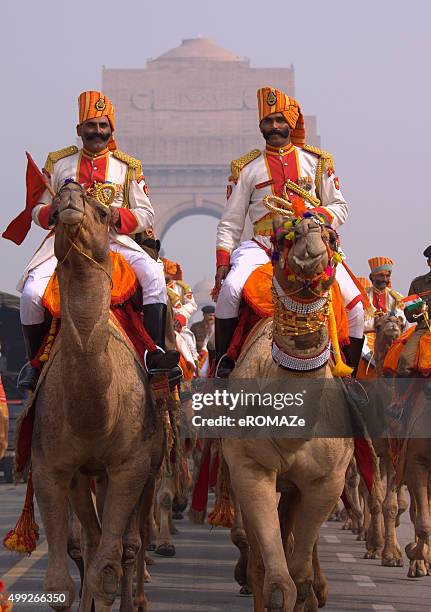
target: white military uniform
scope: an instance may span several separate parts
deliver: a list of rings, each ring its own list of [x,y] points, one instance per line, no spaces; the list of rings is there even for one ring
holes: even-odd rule
[[[52,188],[56,194],[68,178],[81,183],[83,168],[89,181],[83,184],[88,189],[93,181],[111,183],[118,189],[112,206],[128,208],[125,226],[129,227],[131,236],[153,226],[154,211],[147,194],[147,189],[139,161],[120,151],[108,152],[98,156],[91,157],[74,145],[65,149],[49,154],[45,167]],[[18,284],[17,290],[21,292],[21,321],[25,326],[40,323],[44,321],[44,310],[41,304],[41,299],[51,276],[57,266],[57,260],[54,254],[54,234],[49,234],[32,258]],[[153,260],[130,236],[110,229],[110,250],[121,253],[135,271],[143,293],[143,304],[168,303],[162,262]],[[41,204],[34,208],[32,214],[33,221],[46,229],[50,229],[47,224],[47,214],[52,198],[47,189],[41,199]]]
[[[272,218],[263,202],[264,196],[273,194],[280,195],[280,187],[289,176],[283,176],[284,168],[289,169],[290,176],[295,175],[294,183],[303,190],[301,194],[309,208],[313,209],[313,204],[307,201],[306,196],[320,200],[320,205],[330,219],[332,227],[336,229],[345,222],[348,214],[348,206],[340,190],[338,180],[334,173],[332,159],[330,155],[314,147],[305,145],[303,149],[290,144],[283,148],[276,149],[269,146],[263,151],[255,150],[231,163],[231,175],[228,185],[228,197],[226,207],[218,226],[216,247],[218,264],[230,265],[231,269],[223,283],[217,301],[215,316],[222,319],[237,317],[243,288],[250,273],[256,268],[268,262],[271,249],[270,236],[272,232]],[[361,338],[363,334],[363,307],[359,299],[360,293],[343,266],[338,264],[336,271],[336,278],[340,285],[343,301],[348,313],[350,336]],[[254,239],[239,243],[244,228],[247,213],[253,225]],[[288,189],[288,194],[297,193]]]

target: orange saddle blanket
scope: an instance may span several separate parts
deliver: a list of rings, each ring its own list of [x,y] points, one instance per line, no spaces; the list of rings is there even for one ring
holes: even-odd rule
[[[129,264],[121,254],[116,252],[110,251],[110,255],[112,264],[112,278],[111,301],[111,306],[116,306],[124,303],[133,296],[137,289],[138,285],[136,274]],[[42,301],[43,306],[47,309],[54,318],[60,318],[60,291],[58,279],[56,272],[54,272],[48,284],[43,296]]]
[[[421,330],[418,334],[422,334],[418,339],[416,356],[412,365],[414,370],[421,376],[429,376],[431,373],[431,332],[427,331],[423,334]],[[398,371],[398,363],[404,348],[408,341],[416,331],[416,324],[403,333],[392,345],[389,349],[384,361],[383,367],[385,372],[391,374],[396,375]]]

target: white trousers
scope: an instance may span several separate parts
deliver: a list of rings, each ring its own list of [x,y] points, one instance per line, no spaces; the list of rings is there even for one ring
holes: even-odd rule
[[[254,269],[268,262],[269,258],[265,251],[253,239],[244,242],[232,252],[230,262],[231,268],[222,285],[217,301],[215,312],[216,318],[225,319],[237,317],[244,285],[248,277]],[[346,307],[359,295],[359,291],[342,264],[336,267],[336,278],[340,286],[343,302]],[[358,301],[351,309],[347,308],[349,331],[349,336],[362,339],[364,326],[364,315],[362,302]]]
[[[134,270],[142,289],[144,305],[156,303],[167,304],[167,294],[162,261],[156,262],[146,252],[135,251],[111,240],[110,250],[121,253]],[[55,256],[51,257],[34,268],[29,273],[21,292],[20,311],[21,323],[25,325],[33,325],[44,321],[44,309],[42,305],[42,298],[48,283],[57,265],[57,260]]]

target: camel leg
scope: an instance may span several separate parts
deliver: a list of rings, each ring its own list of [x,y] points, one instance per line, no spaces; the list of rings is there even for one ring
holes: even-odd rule
[[[122,539],[126,529],[128,521],[137,503],[149,473],[149,465],[145,463],[145,454],[143,450],[139,466],[135,465],[124,466],[117,470],[108,470],[108,485],[103,512],[101,540],[95,558],[88,571],[88,581],[96,601],[100,600],[107,605],[113,605],[119,586],[122,571],[121,562],[123,546]]]
[[[82,591],[79,609],[79,612],[88,612],[92,609],[93,603],[93,595],[88,585],[87,576],[87,571],[96,554],[100,539],[100,525],[94,507],[90,485],[90,478],[77,472],[72,480],[69,495],[72,508],[81,525],[82,543],[84,574],[82,584]],[[110,606],[101,608],[99,606],[97,611],[110,610]]]
[[[318,610],[312,589],[312,585],[314,580],[313,553],[321,525],[326,519],[342,491],[344,482],[344,475],[329,479],[325,482],[320,479],[317,485],[310,484],[300,490],[300,498],[296,515],[302,519],[295,521],[293,530],[294,544],[293,552],[289,560],[289,570],[297,589],[297,598],[294,612],[302,612],[306,610]],[[315,553],[317,556],[317,547]]]
[[[263,601],[269,612],[293,612],[296,598],[296,589],[288,570],[280,531],[277,506],[276,481],[276,473],[266,469],[248,459],[244,462],[232,453],[232,462],[230,462],[230,450],[224,454],[229,466],[234,494],[239,503],[246,522],[249,541],[253,534],[257,540],[265,570],[265,575],[263,589]]]
[[[351,506],[350,514],[352,521],[352,531],[354,534],[358,534],[364,518],[359,495],[359,491],[360,477],[357,468],[355,459],[352,459],[349,465],[346,476],[345,487],[346,495]]]
[[[364,558],[373,559],[380,559],[382,555],[382,551],[384,543],[382,512],[383,494],[383,490],[387,490],[387,480],[386,478],[382,480],[378,471],[374,476],[374,480],[372,492],[368,496],[368,502],[370,513],[370,525],[366,537],[366,545],[367,551]]]
[[[385,530],[385,543],[382,558],[382,565],[390,567],[399,567],[403,566],[402,553],[397,539],[396,530],[396,522],[398,514],[398,509],[397,488],[395,484],[395,479],[396,475],[390,459],[385,462],[385,466],[387,477],[386,495],[383,504],[383,510]]]
[[[175,547],[172,541],[170,526],[170,514],[172,510],[172,504],[175,492],[175,485],[173,476],[166,474],[162,478],[162,482],[156,498],[159,509],[160,519],[159,535],[155,552],[159,555],[169,557],[175,556]]]
[[[318,607],[321,608],[325,607],[327,602],[328,596],[328,583],[325,575],[322,569],[320,564],[320,560],[318,554],[318,546],[316,540],[313,550],[312,560],[313,566],[313,590],[318,602]]]
[[[245,595],[250,594],[247,583],[247,568],[249,553],[249,545],[243,523],[239,504],[236,500],[232,491],[231,492],[231,498],[233,502],[234,510],[234,519],[230,534],[232,543],[238,548],[240,556],[236,564],[234,572],[234,578],[241,588],[239,593]]]
[[[429,539],[431,531],[431,520],[428,489],[429,471],[428,465],[424,465],[419,456],[416,455],[407,461],[406,480],[410,492],[415,501],[416,513],[414,525],[417,542],[408,544],[405,549],[407,555],[410,560],[423,560],[427,563],[431,563],[431,557],[429,547]],[[410,446],[413,446],[413,441],[410,441]]]
[[[73,510],[71,505],[69,503],[69,516],[68,539],[67,547],[68,555],[76,565],[80,575],[80,582],[81,586],[79,596],[82,597],[82,589],[84,581],[84,563],[81,546],[81,524]]]
[[[357,538],[356,537],[357,541],[366,541],[367,537],[367,534],[369,534],[371,517],[370,513],[370,509],[368,495],[368,491],[365,483],[361,477],[359,484],[358,494],[361,506],[363,512],[363,516],[362,520],[358,519],[359,527]]]
[[[138,501],[129,519],[127,527],[123,537],[123,545],[122,566],[123,574],[121,580],[121,595],[120,612],[134,612],[133,587],[133,578],[135,566],[139,551],[141,547],[141,542],[139,530],[139,520],[140,510]]]
[[[399,527],[400,523],[400,518],[403,513],[407,510],[409,506],[409,502],[408,498],[406,494],[406,485],[402,485],[398,487],[397,498],[398,511],[396,521],[396,527]]]
[[[149,581],[148,577],[149,575],[146,568],[146,544],[149,538],[150,522],[150,516],[153,515],[153,504],[156,481],[154,477],[150,475],[144,488],[139,505],[139,524],[140,536],[142,544],[139,552],[137,561],[136,584],[136,589],[134,603],[136,612],[148,612],[148,602],[145,593],[145,582]]]
[[[68,605],[51,606],[55,609],[63,610],[72,607],[75,595],[75,587],[69,572],[67,557],[68,523],[69,522],[68,491],[69,485],[72,475],[57,472],[37,459],[37,454],[33,452],[33,481],[36,498],[45,530],[48,544],[48,566],[43,585],[44,591],[51,592],[68,592]]]

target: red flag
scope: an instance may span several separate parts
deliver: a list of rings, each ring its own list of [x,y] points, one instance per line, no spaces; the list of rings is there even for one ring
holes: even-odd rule
[[[8,226],[2,235],[5,238],[11,240],[17,244],[21,244],[25,238],[31,226],[32,218],[31,214],[33,209],[38,203],[47,186],[47,180],[35,163],[30,154],[26,152],[28,161],[26,173],[26,189],[27,189],[25,210],[18,215]]]

